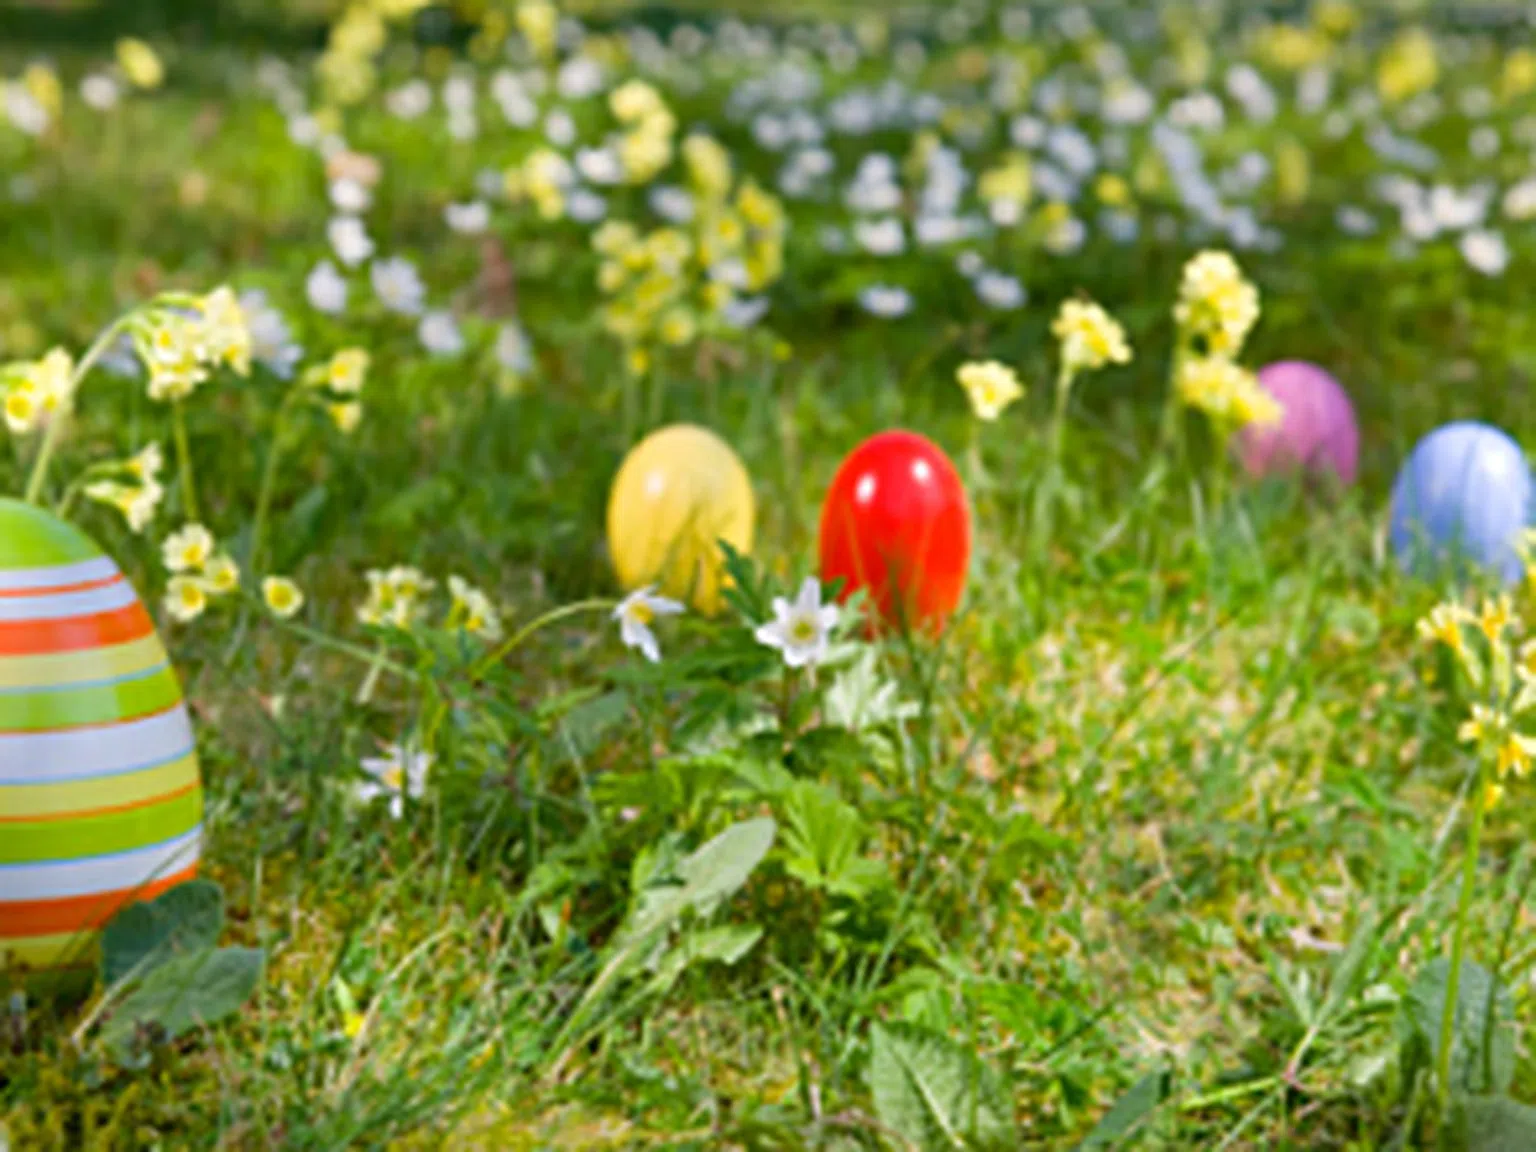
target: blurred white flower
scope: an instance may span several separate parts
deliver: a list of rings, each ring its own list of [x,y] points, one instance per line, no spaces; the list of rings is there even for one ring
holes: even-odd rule
[[[433,99],[432,88],[428,82],[418,77],[385,94],[385,106],[389,113],[398,118],[408,120],[418,118],[429,110]]]
[[[312,307],[321,312],[329,314],[339,314],[347,308],[348,284],[335,267],[329,260],[322,260],[312,271],[306,281],[306,295]]]
[[[414,264],[401,256],[374,262],[370,269],[370,278],[375,293],[381,304],[389,311],[407,315],[419,315],[424,305],[425,287]]]
[[[105,111],[115,106],[120,99],[120,89],[116,80],[111,76],[104,73],[91,73],[82,80],[80,88],[82,100],[90,107],[98,111]]]
[[[695,209],[693,197],[686,189],[675,185],[658,185],[653,187],[648,195],[649,206],[657,215],[671,224],[680,225],[689,223],[694,217]]]
[[[314,117],[306,113],[288,117],[287,129],[290,140],[301,147],[311,147],[318,143],[321,133],[319,124]]]
[[[5,112],[14,127],[26,135],[39,136],[47,129],[50,119],[47,108],[19,81],[8,84],[0,83],[5,95]]]
[[[476,100],[476,94],[474,82],[467,74],[458,73],[445,80],[442,90],[442,100],[446,110],[451,114],[455,113],[464,114],[473,112]]]
[[[550,143],[561,149],[569,147],[576,140],[576,123],[569,113],[562,109],[555,109],[546,116],[544,123],[545,134]]]
[[[433,356],[448,357],[457,356],[465,350],[466,342],[458,323],[452,313],[445,310],[430,310],[423,315],[418,327],[418,336],[424,348]]]
[[[729,327],[742,330],[755,326],[768,311],[770,302],[766,295],[756,297],[739,297],[731,299],[722,310],[721,319]]]
[[[891,256],[901,254],[906,247],[905,233],[900,220],[895,217],[885,217],[877,219],[859,221],[854,226],[855,241],[866,251],[877,256]]]
[[[623,166],[618,154],[612,147],[604,146],[597,148],[578,148],[575,157],[575,167],[581,177],[591,183],[599,185],[612,185],[620,183],[624,176]]]
[[[1530,177],[1509,188],[1503,199],[1502,208],[1504,215],[1511,220],[1522,222],[1536,219],[1536,177]]]
[[[1510,262],[1510,253],[1502,234],[1491,230],[1479,229],[1466,232],[1459,241],[1460,252],[1470,267],[1486,276],[1495,277],[1502,275]]]
[[[569,100],[578,100],[590,97],[602,90],[604,80],[603,67],[593,57],[581,55],[573,57],[565,61],[556,76],[556,89],[562,98]]]
[[[514,322],[501,325],[494,347],[494,354],[498,362],[504,368],[519,375],[530,371],[533,362],[528,339],[521,326]]]
[[[271,305],[264,289],[249,289],[239,295],[239,303],[250,337],[252,358],[281,379],[290,379],[303,353],[302,349],[294,340],[286,319],[278,309]]]
[[[331,219],[327,227],[328,239],[338,259],[347,267],[354,267],[368,259],[375,250],[374,242],[368,237],[362,221],[357,216],[341,215]]]
[[[490,213],[489,207],[484,201],[475,200],[464,203],[451,203],[446,206],[444,213],[446,223],[451,230],[457,233],[471,235],[484,232],[489,224]]]
[[[990,308],[1001,310],[1011,310],[1022,307],[1026,300],[1026,293],[1023,284],[1019,279],[998,271],[984,271],[974,279],[973,286],[979,299]]]
[[[586,187],[576,187],[567,193],[565,209],[570,219],[579,223],[594,223],[604,218],[607,213],[607,201],[601,196]]]
[[[367,186],[353,178],[341,177],[331,182],[328,191],[331,202],[338,211],[345,213],[361,213],[369,207],[371,202],[371,193]]]
[[[871,285],[861,291],[858,298],[861,306],[868,313],[879,318],[888,319],[899,318],[911,310],[913,303],[910,293],[904,288],[897,286]]]

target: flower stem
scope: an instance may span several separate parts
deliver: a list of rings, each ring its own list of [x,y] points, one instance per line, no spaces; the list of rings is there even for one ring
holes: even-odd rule
[[[532,620],[501,645],[484,656],[471,670],[471,679],[479,681],[489,669],[504,659],[536,631],[561,620],[584,612],[610,609],[615,605],[611,599],[595,598],[560,606]]]
[[[178,400],[172,403],[172,429],[178,457],[178,463],[183,505],[184,521],[191,523],[198,522],[198,516],[188,436],[182,402]]]
[[[378,643],[372,656],[367,673],[359,688],[356,698],[357,705],[366,705],[370,702],[377,685],[378,680],[386,662],[385,654],[386,648],[385,642],[381,639]]]
[[[338,639],[299,623],[275,618],[280,628],[308,641],[318,647],[351,657],[381,671],[387,671],[403,677],[414,677],[415,673],[407,667],[384,657],[386,642],[381,640],[376,648],[372,650]]]
[[[1446,1114],[1451,1090],[1452,1051],[1461,969],[1465,947],[1466,927],[1476,878],[1479,847],[1484,823],[1487,764],[1487,756],[1479,755],[1477,775],[1472,797],[1473,815],[1467,838],[1453,939],[1450,971],[1447,977],[1440,1029],[1438,1061],[1438,1099],[1442,1117]]]
[[[37,505],[46,479],[47,472],[66,418],[66,411],[60,410],[55,412],[49,420],[25,490],[24,500],[28,503]],[[70,383],[70,407],[74,396],[86,376],[131,318],[131,311],[118,318],[100,334],[75,367]]]
[[[247,565],[253,575],[258,571],[262,558],[263,535],[276,483],[277,468],[281,453],[283,436],[286,431],[286,418],[299,391],[298,387],[293,387],[285,396],[275,415],[271,441],[260,487],[252,526],[247,561]]]

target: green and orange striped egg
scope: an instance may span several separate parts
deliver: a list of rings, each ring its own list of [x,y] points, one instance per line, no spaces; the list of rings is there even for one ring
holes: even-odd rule
[[[82,533],[45,511],[0,499],[0,975],[83,975],[96,962],[100,928],[124,903],[149,898],[193,875],[199,858],[203,801],[194,738],[179,682],[142,602],[112,560]]]

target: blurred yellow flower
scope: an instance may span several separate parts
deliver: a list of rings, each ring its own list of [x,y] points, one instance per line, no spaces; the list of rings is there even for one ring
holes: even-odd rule
[[[280,619],[289,619],[301,610],[305,601],[304,594],[295,582],[290,579],[282,577],[268,577],[263,580],[262,588],[263,599],[268,609]]]
[[[230,556],[220,554],[211,558],[204,567],[203,574],[207,582],[209,592],[215,595],[226,595],[237,590],[240,585],[240,570]]]
[[[1439,79],[1439,64],[1434,39],[1425,29],[1415,27],[1403,31],[1385,49],[1378,63],[1376,77],[1378,90],[1385,101],[1394,104],[1433,87]]]
[[[732,166],[728,152],[717,140],[695,132],[685,139],[682,146],[683,157],[688,169],[691,182],[701,198],[710,202],[722,201],[729,192],[732,180]]]
[[[1076,300],[1066,300],[1052,324],[1052,333],[1060,341],[1063,370],[1071,375],[1083,370],[1097,370],[1109,364],[1125,364],[1131,361],[1131,351],[1122,328],[1104,309],[1095,303]]]
[[[211,362],[222,362],[242,376],[249,375],[251,360],[251,338],[246,318],[237,298],[229,287],[221,286],[200,300],[203,327],[202,340],[205,354]]]
[[[203,614],[207,606],[207,592],[205,582],[196,576],[176,576],[169,581],[164,600],[165,609],[174,620],[183,623],[190,622]]]
[[[47,113],[50,119],[57,117],[62,108],[63,93],[61,83],[56,72],[46,64],[34,63],[25,70],[22,79],[22,85],[33,98]]]
[[[523,0],[516,8],[514,18],[519,31],[537,57],[547,60],[554,56],[557,47],[558,9],[546,0]]]
[[[1254,374],[1224,356],[1189,357],[1181,366],[1176,381],[1179,396],[1185,404],[1201,410],[1224,428],[1239,428],[1252,424],[1269,424],[1278,421],[1284,413],[1279,403],[1259,386]]]
[[[965,391],[977,418],[986,421],[995,421],[1004,409],[1023,396],[1024,390],[1015,370],[997,361],[966,362],[957,370],[957,382]]]
[[[1505,99],[1512,100],[1536,90],[1536,51],[1526,47],[1520,47],[1510,52],[1505,59],[1501,76],[1500,88]]]
[[[665,104],[656,89],[642,80],[631,79],[613,90],[609,96],[609,106],[612,113],[621,123],[634,124],[647,117],[666,110]]]
[[[1435,606],[1428,615],[1417,623],[1417,634],[1426,642],[1444,644],[1460,658],[1465,650],[1465,637],[1462,631],[1462,625],[1470,620],[1470,614],[1461,605],[1453,603],[1442,603]]]
[[[201,573],[212,557],[215,545],[214,538],[207,528],[197,523],[189,523],[167,537],[162,546],[162,558],[165,567],[172,573]]]
[[[135,38],[122,38],[116,43],[116,59],[125,77],[135,87],[146,90],[157,88],[164,81],[164,67],[158,55],[146,42]]]
[[[1174,318],[1185,336],[1203,339],[1209,354],[1231,358],[1237,355],[1261,313],[1257,288],[1247,280],[1231,255],[1222,251],[1207,250],[1196,255],[1184,267],[1178,301],[1174,310]]]

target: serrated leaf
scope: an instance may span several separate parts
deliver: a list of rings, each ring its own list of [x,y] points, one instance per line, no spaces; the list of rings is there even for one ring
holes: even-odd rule
[[[1473,961],[1463,961],[1457,992],[1451,1055],[1451,1081],[1453,1091],[1474,1095],[1505,1092],[1513,1078],[1515,1064],[1513,1011],[1508,991],[1500,985],[1495,993],[1494,975]],[[1438,958],[1423,967],[1410,988],[1405,1004],[1413,1030],[1430,1054],[1430,1061],[1438,1067],[1441,1021],[1450,969],[1449,959]]]
[[[784,801],[786,870],[811,888],[821,889],[859,900],[889,875],[883,866],[862,856],[861,849],[866,827],[860,814],[827,786],[802,779],[791,787]]]
[[[1172,1078],[1165,1069],[1144,1076],[1123,1095],[1118,1100],[1079,1147],[1079,1152],[1110,1147],[1135,1129],[1168,1098]]]
[[[259,948],[224,948],[175,957],[153,969],[112,1011],[101,1033],[102,1041],[116,1060],[131,1067],[142,1063],[150,1040],[172,1041],[196,1026],[212,1024],[239,1011],[249,998],[260,979],[265,956]]]
[[[560,721],[559,734],[562,747],[572,761],[580,762],[597,750],[603,737],[627,717],[630,703],[628,694],[622,691],[613,691],[583,702],[570,710]]]
[[[874,650],[864,646],[857,660],[837,675],[828,689],[824,700],[827,723],[856,732],[892,723],[897,723],[917,715],[918,709],[915,704],[901,700],[898,695],[898,684],[880,675]]]
[[[943,1036],[908,1025],[874,1025],[869,1081],[877,1115],[884,1125],[923,1150],[1014,1146],[1016,1136],[1009,1101],[996,1076],[976,1054]]]
[[[1536,1109],[1502,1096],[1472,1096],[1460,1099],[1453,1107],[1453,1116],[1440,1146],[1450,1152],[1527,1152],[1536,1147]]]
[[[201,952],[215,946],[224,921],[224,897],[218,885],[210,880],[191,880],[168,889],[154,900],[130,904],[121,909],[106,926],[102,935],[102,978],[109,987],[133,973],[140,975],[175,956]]]

